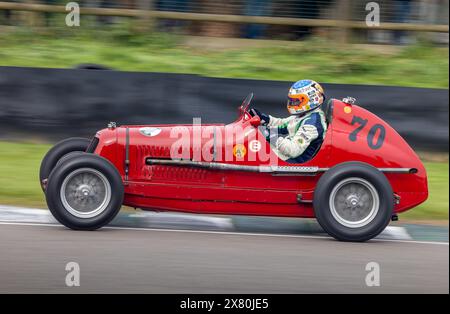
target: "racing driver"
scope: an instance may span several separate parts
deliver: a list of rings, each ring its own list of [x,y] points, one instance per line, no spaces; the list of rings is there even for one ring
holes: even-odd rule
[[[312,158],[319,148],[324,138],[327,127],[324,113],[321,108],[321,106],[325,100],[325,95],[322,87],[317,82],[310,80],[300,80],[293,84],[290,89],[288,95],[287,106],[290,116],[285,118],[277,118],[261,112],[257,108],[252,108],[249,113],[253,116],[259,116],[262,125],[264,125],[269,133],[268,139],[279,158],[288,162],[295,163],[304,163]]]

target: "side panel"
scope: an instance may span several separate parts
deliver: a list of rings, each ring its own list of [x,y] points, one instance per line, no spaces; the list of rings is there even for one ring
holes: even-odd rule
[[[249,116],[228,125],[204,125],[196,131],[191,125],[139,126],[120,127],[113,131],[103,130],[99,132],[100,144],[95,152],[112,161],[123,176],[125,187],[125,205],[143,208],[219,214],[245,214],[302,217],[314,217],[312,204],[314,190],[320,175],[277,175],[266,173],[206,169],[182,166],[156,165],[146,165],[146,158],[159,159],[182,158],[197,161],[217,162],[249,166],[272,165],[276,164],[280,166],[291,165],[277,158],[260,132],[250,125]],[[395,192],[400,198],[400,203],[395,206],[395,211],[400,212],[415,206],[426,200],[428,194],[425,168],[415,153],[396,131],[381,119],[360,107],[347,105],[339,101],[334,101],[333,118],[321,148],[316,156],[301,166],[316,166],[327,169],[346,161],[361,161],[379,168],[412,168],[417,172],[403,174],[385,173]],[[125,175],[125,165],[127,129],[129,133],[128,149],[130,162],[128,169],[128,176]],[[145,135],[139,131],[141,127],[157,128],[157,132]],[[188,132],[186,136],[180,141],[182,132]],[[230,136],[228,128],[233,131]]]
[[[239,171],[211,170],[198,168],[162,165],[146,165],[145,158],[162,159],[171,159],[174,153],[179,153],[176,142],[180,137],[173,138],[173,126],[160,126],[161,132],[151,137],[142,135],[136,127],[129,127],[129,150],[130,160],[128,181],[126,181],[126,191],[125,204],[134,207],[155,208],[159,209],[209,213],[292,216],[313,217],[313,210],[311,204],[298,204],[299,193],[306,200],[312,200],[312,193],[318,178],[317,176],[277,176],[267,173],[253,173]],[[264,164],[257,156],[251,154],[249,143],[258,137],[258,131],[253,127],[236,132],[233,137],[222,125],[204,126],[200,146],[203,153],[199,154],[195,147],[192,126],[185,126],[191,135],[185,146],[192,148],[184,158],[202,161],[214,161],[224,163],[250,165],[259,165]],[[125,132],[122,127],[119,133],[119,155],[126,155],[122,150],[125,144]],[[233,151],[237,142],[245,147],[247,153],[240,159]],[[326,158],[329,148],[317,155],[318,160]],[[264,163],[268,165],[272,164],[270,158]],[[264,137],[259,143],[266,145]],[[272,153],[267,142],[267,152]],[[214,131],[205,131],[210,126]],[[233,124],[226,127],[233,129]],[[331,145],[331,140],[325,146]],[[238,126],[243,122],[237,122]]]

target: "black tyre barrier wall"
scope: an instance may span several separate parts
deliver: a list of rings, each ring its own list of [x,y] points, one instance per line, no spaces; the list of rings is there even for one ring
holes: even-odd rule
[[[276,116],[287,116],[285,104],[286,94],[292,82],[239,79],[211,78],[194,75],[161,73],[125,72],[105,70],[97,71],[86,69],[63,69],[0,67],[0,138],[7,139],[28,138],[44,138],[54,141],[70,136],[92,136],[97,130],[105,127],[109,121],[115,121],[119,124],[192,123],[192,117],[202,117],[202,123],[215,122],[229,123],[237,117],[237,107],[249,92],[254,92],[255,97],[252,105],[263,111]],[[434,89],[344,84],[323,84],[328,97],[337,98],[351,96],[357,98],[357,104],[378,115],[393,126],[415,149],[422,150],[447,152],[449,136],[449,104],[448,89]]]

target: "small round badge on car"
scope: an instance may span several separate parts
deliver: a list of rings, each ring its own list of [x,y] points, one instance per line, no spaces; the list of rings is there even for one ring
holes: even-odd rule
[[[160,128],[148,127],[143,127],[139,129],[139,131],[142,135],[152,137],[158,135],[162,130]]]

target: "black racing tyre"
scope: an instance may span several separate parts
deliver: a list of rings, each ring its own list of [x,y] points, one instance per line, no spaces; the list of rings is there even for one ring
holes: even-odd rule
[[[47,183],[46,198],[48,207],[55,218],[61,223],[67,227],[76,230],[95,230],[107,224],[116,216],[120,209],[123,201],[124,193],[124,188],[121,176],[113,164],[106,159],[97,155],[84,153],[77,156],[73,156],[62,162],[55,167],[51,173]]]
[[[87,149],[90,143],[90,140],[85,138],[69,138],[55,144],[47,153],[42,160],[39,173],[39,177],[41,188],[45,193],[45,188],[46,182],[51,172],[61,158],[72,152],[78,151],[83,153]]]
[[[372,239],[384,230],[389,223],[393,214],[394,196],[391,186],[384,174],[369,164],[358,162],[347,162],[338,165],[325,172],[319,180],[314,193],[314,210],[318,222],[325,231],[338,240],[345,241],[363,242]]]
[[[65,155],[58,160],[55,166],[55,167],[58,166],[64,162],[75,157],[79,156],[83,154],[85,154],[85,152],[79,151],[73,151],[75,152],[71,152]]]

